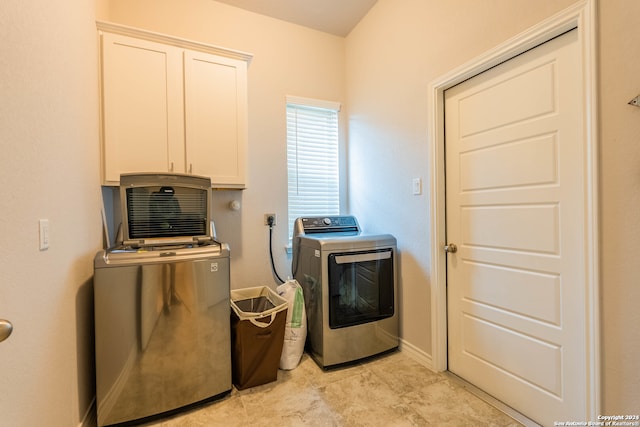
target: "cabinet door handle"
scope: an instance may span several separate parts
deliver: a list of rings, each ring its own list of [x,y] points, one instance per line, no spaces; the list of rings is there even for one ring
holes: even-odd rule
[[[170,162],[170,167],[169,171],[172,172],[174,171],[174,163],[172,162]]]
[[[189,174],[192,174],[192,168],[193,170],[192,165],[190,162],[189,169]]]

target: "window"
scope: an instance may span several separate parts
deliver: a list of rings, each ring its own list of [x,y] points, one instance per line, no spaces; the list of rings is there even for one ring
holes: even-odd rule
[[[340,104],[303,98],[287,97],[287,156],[288,178],[288,218],[289,236],[291,237],[295,218],[307,216],[336,215],[340,213],[339,174],[338,115]]]

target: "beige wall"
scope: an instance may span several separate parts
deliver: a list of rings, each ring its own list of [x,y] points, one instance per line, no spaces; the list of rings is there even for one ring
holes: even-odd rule
[[[279,275],[284,278],[290,275],[290,259],[283,249],[288,242],[285,104],[285,96],[290,95],[344,102],[344,39],[249,12],[210,0],[108,0],[107,16],[98,16],[99,19],[247,52],[255,55],[248,69],[249,91],[249,128],[248,189],[241,191],[214,191],[214,217],[219,239],[230,244],[232,261],[231,272],[232,288],[265,285],[275,287],[276,283],[272,278],[268,252],[268,228],[263,225],[263,213],[277,213],[278,223],[274,230],[274,255]],[[242,202],[240,211],[231,211],[227,206],[232,199]]]
[[[601,324],[603,359],[603,412],[609,414],[638,414],[640,410],[640,308],[640,200],[640,108],[626,104],[640,93],[640,29],[638,25],[640,14],[640,2],[624,0],[601,0],[599,7],[600,34],[599,39],[600,104],[601,188],[601,235],[602,243]]]
[[[428,167],[430,163],[427,138],[428,84],[442,75],[570,5],[573,0],[517,1],[510,0],[472,1],[379,0],[374,8],[347,38],[347,100],[349,108],[350,208],[370,228],[395,234],[400,242],[402,338],[427,359],[431,354],[430,272]],[[640,14],[638,2],[606,0],[599,6],[600,42],[601,185],[602,261],[602,414],[636,414],[640,405],[638,390],[640,383],[640,336],[637,331],[640,312],[635,306],[640,299],[640,264],[637,260],[640,255],[640,148],[640,108],[627,105],[629,100],[640,93],[638,47],[640,43],[640,32],[635,22]],[[411,180],[422,176],[427,191],[421,196],[411,195]]]
[[[0,344],[0,423],[4,426],[78,426],[94,396],[92,284],[93,257],[101,246],[98,158],[98,104],[94,8],[92,2],[73,0],[46,2],[31,0],[6,0],[0,6],[0,170],[0,316],[14,323],[14,331],[10,338]],[[38,221],[42,217],[50,220],[50,248],[43,252],[38,250]]]

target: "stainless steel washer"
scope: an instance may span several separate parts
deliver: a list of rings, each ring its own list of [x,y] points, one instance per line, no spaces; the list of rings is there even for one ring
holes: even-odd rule
[[[399,337],[396,279],[396,240],[391,234],[369,235],[362,233],[355,216],[330,216],[326,217],[298,218],[294,224],[292,270],[295,278],[301,285],[304,292],[308,323],[308,352],[321,367],[326,368],[352,362],[396,349],[399,344]]]
[[[95,270],[94,281],[96,358],[96,395],[99,426],[121,423],[166,413],[200,402],[217,398],[231,391],[231,365],[229,311],[229,250],[227,245],[213,244],[201,247],[165,250],[119,251],[105,251],[97,254],[94,263]]]
[[[208,178],[174,174],[131,174],[121,176],[121,200],[123,223],[115,246],[98,253],[94,260],[95,339],[96,361],[96,394],[98,426],[137,423],[223,396],[231,391],[230,294],[229,246],[216,241],[211,215],[211,184]]]

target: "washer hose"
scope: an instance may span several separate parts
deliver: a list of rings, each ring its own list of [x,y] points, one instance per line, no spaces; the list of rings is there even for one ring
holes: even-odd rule
[[[271,265],[273,273],[278,280],[281,284],[285,282],[278,274],[276,270],[274,260],[272,248],[272,242],[273,226],[271,223],[269,226],[269,249]]]

